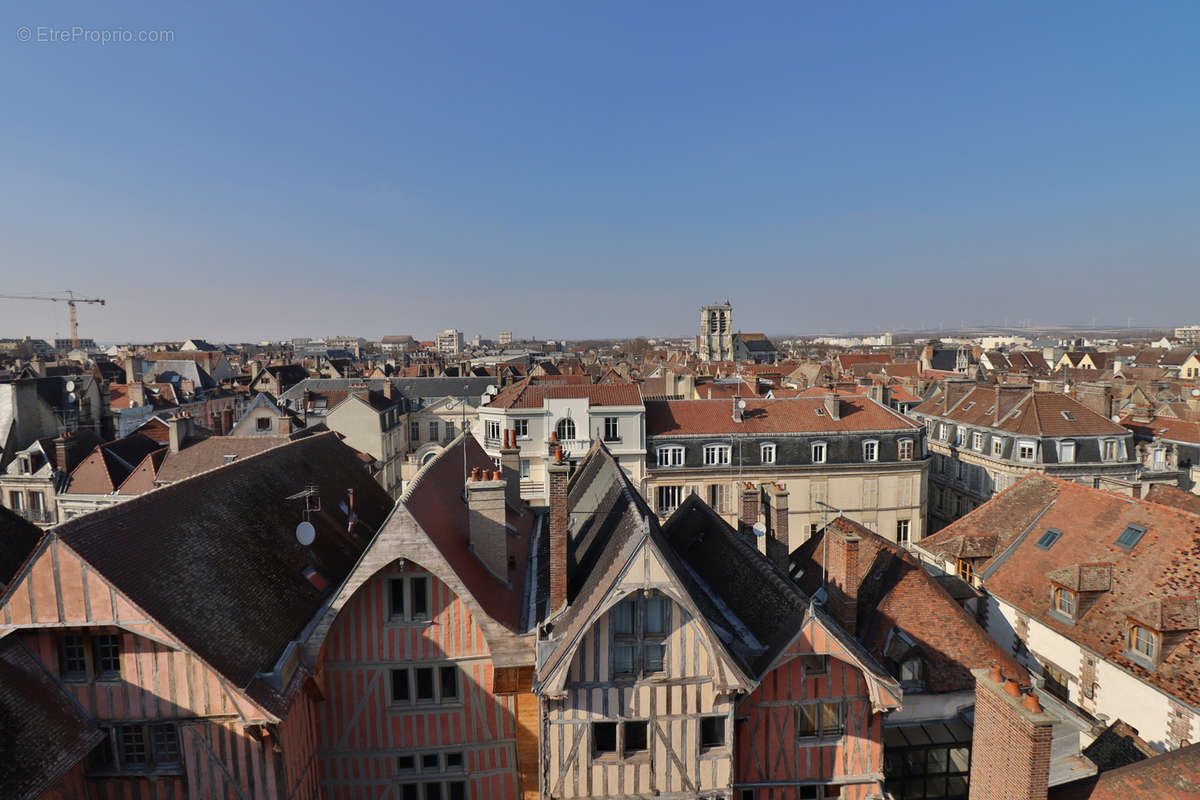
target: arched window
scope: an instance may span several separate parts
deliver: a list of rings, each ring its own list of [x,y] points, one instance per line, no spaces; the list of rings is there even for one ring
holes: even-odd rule
[[[437,451],[429,451],[421,460],[422,465],[426,464],[430,461],[437,455]]]
[[[559,420],[556,426],[556,435],[560,441],[571,440],[575,440],[576,429],[573,420],[569,418],[564,418]]]

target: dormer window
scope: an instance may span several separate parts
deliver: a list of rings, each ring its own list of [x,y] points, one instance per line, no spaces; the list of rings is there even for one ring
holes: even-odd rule
[[[1065,440],[1058,443],[1059,459],[1060,463],[1073,463],[1075,459],[1076,446],[1074,441]]]
[[[999,437],[993,437],[992,442],[992,455],[996,457],[1002,457],[1004,449],[1004,439]]]
[[[863,457],[864,461],[878,461],[878,446],[879,444],[877,440],[868,440],[863,442]]]
[[[922,663],[919,657],[915,656],[904,661],[900,666],[900,679],[902,683],[919,683],[922,678]]]
[[[1018,446],[1018,458],[1022,461],[1034,461],[1036,454],[1036,444],[1032,441],[1021,441]]]
[[[1135,624],[1130,626],[1129,641],[1129,648],[1136,654],[1152,662],[1157,662],[1159,647],[1159,637],[1157,632],[1145,626]]]
[[[1119,456],[1119,444],[1118,440],[1109,439],[1102,442],[1102,454],[1103,460],[1108,461],[1116,460]]]
[[[713,444],[704,446],[703,454],[703,458],[705,466],[720,465],[725,465],[731,463],[731,447],[728,445],[721,445]]]
[[[826,462],[827,454],[827,446],[825,442],[813,442],[811,446],[811,457],[812,463],[819,464]]]
[[[984,434],[981,432],[974,432],[972,435],[972,448],[977,451],[982,451],[984,444]]]
[[[1075,614],[1076,606],[1076,597],[1074,593],[1064,588],[1055,586],[1053,589],[1053,606],[1055,611],[1065,616],[1073,619]]]
[[[972,583],[974,576],[973,567],[970,561],[962,558],[958,558],[956,565],[957,572],[962,579],[968,583]]]
[[[899,459],[903,461],[912,461],[914,454],[914,443],[912,439],[906,439],[908,438],[899,440],[898,449]]]
[[[776,463],[776,445],[773,443],[764,443],[760,445],[760,460],[762,464],[772,464]]]

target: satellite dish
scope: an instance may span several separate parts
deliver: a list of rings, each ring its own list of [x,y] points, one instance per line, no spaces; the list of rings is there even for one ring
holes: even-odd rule
[[[1200,397],[1200,388],[1196,388],[1191,391],[1191,395],[1194,397]]]
[[[309,546],[315,541],[315,528],[310,521],[305,520],[299,523],[296,529],[296,537],[298,542],[304,546]]]
[[[743,399],[739,399],[737,404],[738,408],[744,410],[746,407],[746,401]]]
[[[77,397],[74,392],[70,392],[67,397],[69,402],[73,403],[77,402]]]
[[[756,537],[765,537],[767,532],[766,525],[761,521],[759,521],[754,524],[752,529]]]
[[[68,392],[74,392],[76,387],[74,380],[67,380],[65,387]]]

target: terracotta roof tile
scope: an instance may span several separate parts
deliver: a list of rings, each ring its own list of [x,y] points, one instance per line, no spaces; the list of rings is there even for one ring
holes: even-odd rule
[[[844,432],[918,429],[919,425],[906,417],[863,396],[840,396],[841,410],[837,420],[824,413],[823,392],[821,399],[807,397],[770,400],[747,398],[742,423],[732,419],[732,402],[727,400],[646,401],[646,422],[647,436],[736,433],[746,434]]]
[[[638,385],[634,383],[610,383],[604,384],[582,383],[541,383],[529,378],[505,388],[488,405],[493,408],[542,408],[546,399],[563,399],[586,398],[591,406],[642,406],[642,400]]]

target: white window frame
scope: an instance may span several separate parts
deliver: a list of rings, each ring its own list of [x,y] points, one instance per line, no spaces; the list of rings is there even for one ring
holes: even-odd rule
[[[812,463],[817,464],[822,464],[827,463],[828,455],[828,446],[826,441],[816,441],[811,443],[810,448],[810,455]]]
[[[763,464],[776,464],[777,449],[775,443],[760,443],[760,462]]]
[[[994,436],[992,438],[992,445],[991,452],[993,457],[1003,457],[1005,438]]]
[[[670,467],[683,466],[685,461],[685,448],[680,445],[664,445],[656,448],[656,463],[658,467]]]
[[[485,420],[485,439],[489,442],[498,442],[500,439],[500,430],[501,426],[499,420]]]
[[[1103,461],[1112,461],[1119,460],[1120,456],[1120,440],[1114,439],[1105,439],[1101,441],[1101,456]]]
[[[914,459],[915,455],[915,444],[913,439],[909,438],[903,438],[898,441],[898,456],[900,461],[910,461]]]
[[[1018,461],[1027,462],[1032,462],[1036,460],[1037,454],[1037,443],[1032,440],[1019,440],[1017,444],[1017,450],[1016,455]],[[1032,452],[1027,458],[1023,451],[1027,448]]]
[[[706,466],[715,466],[730,465],[732,458],[732,447],[728,444],[706,444],[703,449],[703,464]]]
[[[514,436],[518,439],[529,439],[528,426],[529,420],[524,418],[513,419],[513,424]]]
[[[603,441],[608,442],[620,442],[620,421],[618,416],[605,416],[603,419]],[[610,431],[610,422],[611,424],[611,434]]]
[[[985,439],[983,432],[976,431],[972,433],[972,449],[982,453]]]
[[[1060,463],[1076,463],[1077,445],[1074,440],[1060,440],[1058,443],[1058,455]]]
[[[911,520],[907,519],[897,519],[897,543],[904,544],[911,542]]]
[[[879,440],[870,439],[862,441],[862,446],[863,460],[869,462],[877,462],[879,459]]]
[[[658,504],[658,510],[662,513],[668,513],[675,510],[681,503],[684,496],[683,491],[683,486],[679,485],[658,485],[656,495],[656,500]],[[664,502],[664,498],[669,498],[673,496],[674,502]]]

